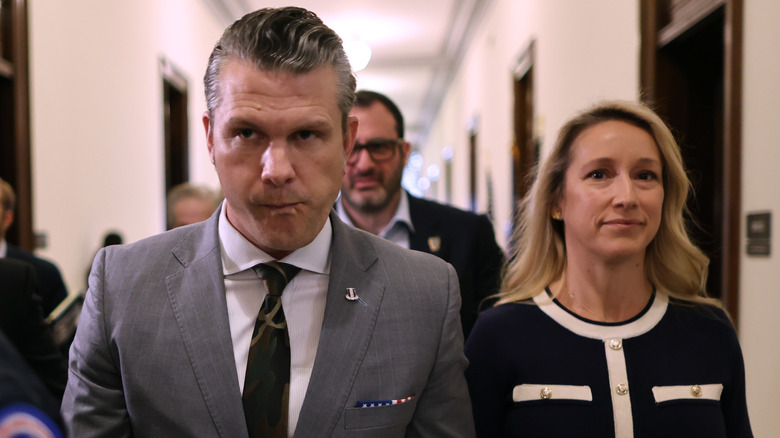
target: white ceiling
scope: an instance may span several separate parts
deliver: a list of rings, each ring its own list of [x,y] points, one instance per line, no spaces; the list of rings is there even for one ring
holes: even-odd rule
[[[358,89],[369,89],[386,94],[398,104],[405,117],[408,140],[420,147],[444,98],[444,93],[451,81],[480,19],[491,0],[295,0],[294,5],[313,11],[345,40],[359,39],[369,44],[372,50],[372,58],[367,68],[357,73]],[[247,12],[264,7],[277,7],[290,5],[290,1],[276,0],[205,0],[226,26]]]

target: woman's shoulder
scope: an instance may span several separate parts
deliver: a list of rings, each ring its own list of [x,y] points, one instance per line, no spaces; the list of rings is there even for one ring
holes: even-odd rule
[[[728,315],[724,309],[716,305],[708,303],[694,302],[673,297],[669,297],[669,312],[674,315],[678,320],[687,322],[700,327],[706,327],[713,330],[720,330],[728,332],[734,332],[735,330],[732,322]]]
[[[538,307],[532,298],[520,301],[500,304],[485,310],[480,313],[480,318],[483,316],[488,319],[501,319],[509,317],[513,317],[519,314],[538,313]]]
[[[536,324],[540,318],[544,315],[539,309],[532,299],[522,301],[500,304],[485,310],[479,314],[475,328],[482,326],[481,330],[502,331],[509,329],[514,330],[519,329],[530,324]]]

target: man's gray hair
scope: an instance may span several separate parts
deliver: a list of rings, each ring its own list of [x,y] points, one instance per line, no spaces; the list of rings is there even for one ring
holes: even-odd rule
[[[219,77],[221,69],[227,59],[236,58],[250,62],[262,71],[300,74],[309,72],[321,66],[330,64],[334,69],[338,78],[337,94],[338,106],[342,114],[342,129],[346,132],[346,121],[355,99],[356,81],[339,36],[322,22],[313,12],[297,7],[261,9],[246,15],[227,28],[211,53],[204,79],[205,95],[210,119],[213,120],[215,108],[220,104]]]

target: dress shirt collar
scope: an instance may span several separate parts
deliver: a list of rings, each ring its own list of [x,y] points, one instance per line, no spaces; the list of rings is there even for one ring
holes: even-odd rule
[[[4,238],[1,240],[0,241],[0,258],[5,258],[7,254],[7,243]]]
[[[229,275],[244,271],[259,263],[263,263],[275,260],[274,258],[255,246],[236,230],[226,217],[225,201],[222,205],[219,215],[218,228],[223,266],[223,274]],[[322,274],[328,274],[330,268],[329,259],[332,236],[332,228],[329,216],[325,224],[315,239],[307,245],[294,251],[280,260],[306,270]]]
[[[393,229],[398,224],[405,225],[408,229],[409,233],[414,233],[414,228],[411,219],[409,207],[408,192],[405,190],[401,190],[400,199],[399,203],[394,215],[386,226],[381,231],[379,234],[380,237],[385,237],[389,231]],[[353,227],[356,227],[342,205],[343,201],[340,197],[336,205],[337,213],[343,222]]]

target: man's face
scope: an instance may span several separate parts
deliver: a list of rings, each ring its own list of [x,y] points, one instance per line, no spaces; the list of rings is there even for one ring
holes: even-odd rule
[[[173,206],[172,211],[173,215],[172,222],[172,227],[174,228],[203,221],[209,218],[214,211],[215,208],[213,203],[207,201],[194,196],[180,198]]]
[[[13,222],[13,212],[9,210],[4,209],[2,205],[2,195],[0,192],[0,241],[4,239],[7,231],[10,227]]]
[[[342,131],[342,116],[337,105],[337,75],[331,67],[322,67],[303,74],[278,73],[262,71],[242,60],[233,59],[225,61],[220,74],[220,103],[214,110],[212,121],[206,113],[202,119],[207,133],[209,154],[217,172],[226,199],[225,206],[228,220],[249,241],[273,257],[280,258],[310,243],[321,230],[337,196],[345,165],[345,157],[354,142],[358,122],[353,118],[348,119],[346,135]]]
[[[382,212],[395,207],[400,196],[402,175],[410,149],[409,143],[401,142],[400,146],[395,146],[393,157],[385,161],[378,162],[372,158],[367,150],[360,150],[347,165],[345,174],[342,183],[342,196],[348,207],[366,213],[373,213]],[[375,102],[367,107],[354,107],[350,114],[359,120],[359,126],[357,136],[357,143],[365,144],[382,139],[389,140],[397,140],[396,122],[391,113],[381,102]]]

